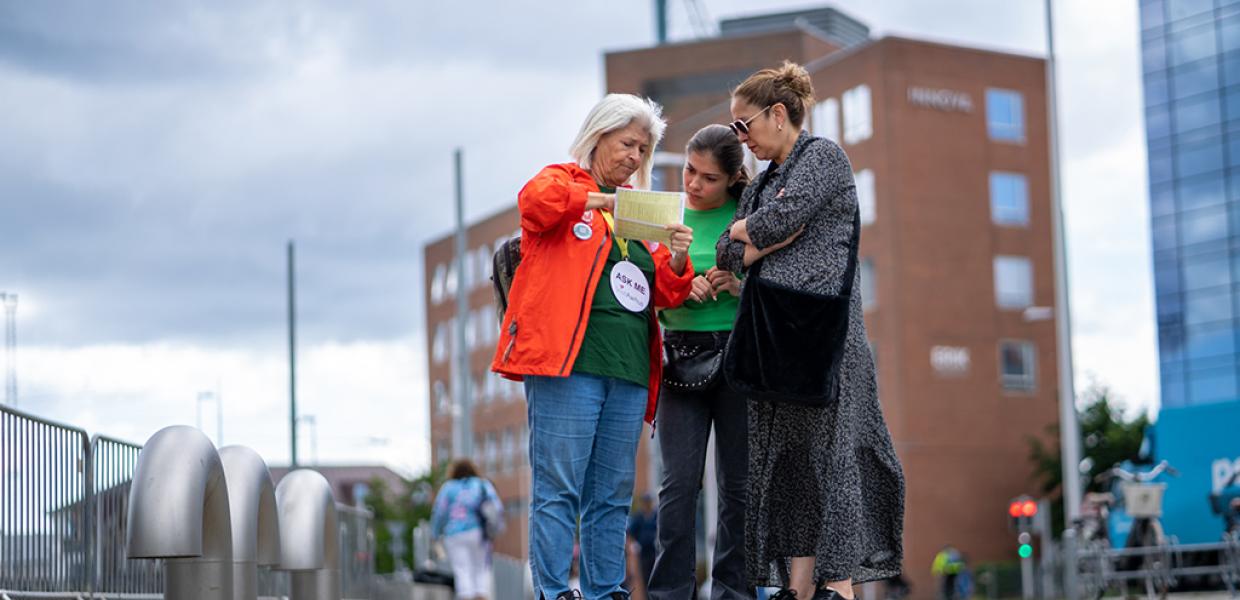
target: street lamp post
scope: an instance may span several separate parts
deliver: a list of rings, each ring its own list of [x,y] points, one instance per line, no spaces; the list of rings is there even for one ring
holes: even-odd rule
[[[18,294],[0,292],[0,305],[4,306],[5,322],[4,341],[6,362],[5,367],[5,403],[12,407],[16,408],[18,403],[17,394],[16,365],[16,313],[18,301]]]
[[[1062,474],[1062,493],[1065,519],[1069,527],[1066,538],[1064,593],[1069,598],[1077,598],[1076,574],[1077,570],[1076,552],[1071,548],[1072,533],[1071,525],[1079,517],[1082,494],[1080,475],[1081,452],[1079,426],[1074,387],[1074,367],[1072,351],[1071,319],[1066,239],[1062,199],[1055,61],[1053,0],[1044,0],[1047,43],[1046,81],[1048,105],[1048,141],[1050,158],[1051,198],[1054,262],[1056,289],[1055,308],[1059,385],[1061,462]]]
[[[1048,55],[1047,72],[1050,160],[1052,185],[1051,192],[1055,259],[1056,296],[1055,309],[1056,314],[1059,372],[1061,444],[1065,510],[1069,522],[1078,517],[1082,495],[1079,468],[1081,456],[1079,424],[1075,406],[1074,373],[1071,332],[1071,318],[1067,264],[1067,249],[1061,186],[1061,164],[1058,145],[1058,121],[1052,0],[1045,0]]]

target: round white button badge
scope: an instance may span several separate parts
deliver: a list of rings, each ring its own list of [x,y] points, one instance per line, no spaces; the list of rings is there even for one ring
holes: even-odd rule
[[[580,222],[575,224],[572,229],[574,236],[581,240],[588,240],[592,235],[592,230],[589,224]]]
[[[640,312],[646,309],[650,302],[651,291],[647,280],[641,269],[631,262],[622,260],[613,267],[611,275],[611,286],[613,294],[619,303],[626,309],[633,312]]]

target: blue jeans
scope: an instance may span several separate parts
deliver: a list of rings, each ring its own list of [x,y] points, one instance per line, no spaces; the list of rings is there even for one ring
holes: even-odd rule
[[[568,582],[578,517],[581,530],[580,579],[584,599],[596,600],[620,589],[625,576],[626,528],[635,479],[635,461],[647,400],[647,388],[623,380],[575,373],[566,378],[535,376],[525,377],[530,439],[531,484],[530,537],[530,562],[535,593],[548,600],[569,589]]]

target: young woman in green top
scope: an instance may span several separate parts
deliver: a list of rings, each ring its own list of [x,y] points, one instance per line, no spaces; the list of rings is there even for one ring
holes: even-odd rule
[[[695,526],[698,498],[712,423],[716,434],[716,472],[720,497],[711,591],[712,600],[755,597],[745,578],[744,536],[747,463],[748,420],[746,399],[730,389],[719,372],[720,360],[734,321],[741,285],[734,273],[715,268],[715,241],[732,222],[737,202],[748,181],[742,145],[727,126],[712,125],[699,130],[687,144],[682,186],[686,195],[685,224],[696,232],[688,254],[696,272],[689,298],[681,307],[662,311],[659,318],[665,329],[664,347],[667,357],[658,406],[656,430],[664,468],[657,515],[658,551],[648,585],[649,600],[680,600],[697,597],[695,574]]]

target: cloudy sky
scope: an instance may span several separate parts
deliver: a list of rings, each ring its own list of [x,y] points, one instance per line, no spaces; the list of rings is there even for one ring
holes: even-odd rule
[[[652,2],[268,2],[0,1],[0,291],[19,293],[19,381],[22,409],[139,442],[167,423],[195,424],[198,392],[217,389],[224,400],[224,442],[250,444],[274,463],[288,461],[284,244],[297,239],[299,290],[299,406],[318,420],[318,458],[324,462],[382,462],[413,473],[429,462],[420,247],[452,227],[452,149],[465,147],[467,215],[478,218],[509,204],[523,181],[545,163],[563,160],[577,123],[603,91],[602,51],[643,47],[653,42]],[[1150,284],[1136,2],[1132,0],[1057,2],[1064,165],[1078,382],[1094,377],[1113,386],[1135,411],[1157,406],[1157,360]],[[1046,52],[1040,0],[839,0],[833,4],[886,33],[1030,54]],[[700,0],[711,18],[819,6],[822,2]],[[682,2],[670,2],[672,38],[693,36]],[[203,404],[212,433],[215,406]]]

